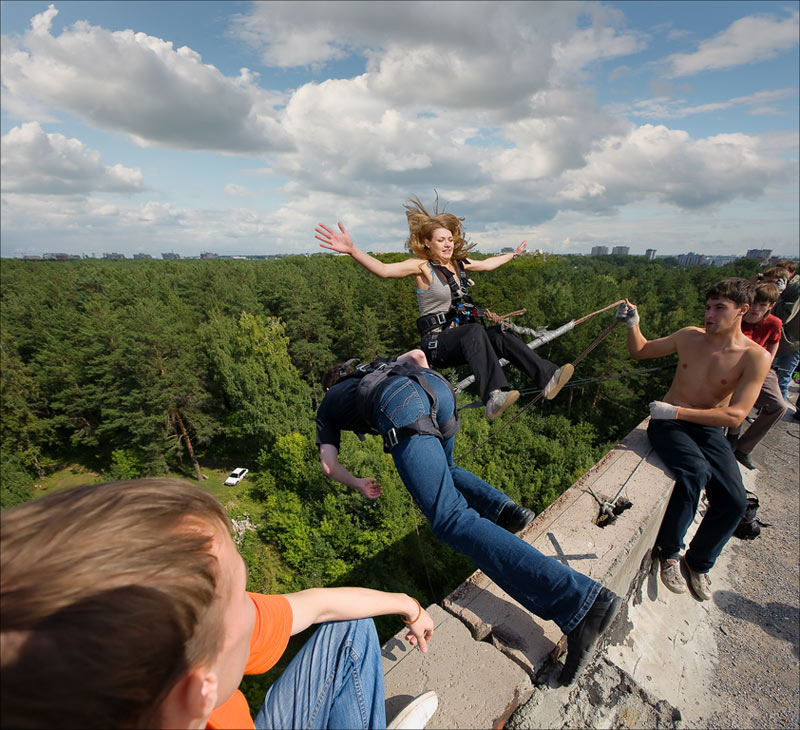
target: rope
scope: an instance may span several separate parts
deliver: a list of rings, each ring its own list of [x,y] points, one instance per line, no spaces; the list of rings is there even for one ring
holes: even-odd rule
[[[534,397],[531,401],[518,411],[518,413],[493,432],[489,437],[466,453],[464,457],[472,455],[476,450],[495,438],[496,436],[522,416],[525,412],[542,398],[544,390]],[[607,337],[610,332],[622,321],[615,318],[615,321],[604,330],[572,363],[574,367],[579,363]],[[599,310],[590,316],[604,310]],[[606,309],[616,305],[616,304],[605,308]]]
[[[572,320],[555,330],[549,331],[541,327],[536,329],[526,328],[506,322],[501,322],[502,327],[510,329],[516,333],[536,337],[526,345],[532,350],[544,344],[553,340],[594,316],[619,305],[625,300],[619,300],[576,320]],[[456,384],[454,390],[457,394],[470,385],[475,382],[475,376],[471,375]],[[507,359],[503,358],[498,361],[502,367],[510,363]],[[513,316],[517,313],[510,313],[504,317]]]
[[[627,377],[632,377],[638,375],[648,374],[668,369],[674,369],[676,365],[665,365],[665,366],[643,369],[624,373],[601,376],[579,380],[572,380],[562,387],[567,388],[578,387],[598,382],[614,379],[621,379]],[[479,399],[463,406],[457,410],[462,410],[480,407],[483,407],[483,403]],[[532,388],[520,390],[520,396],[532,395],[540,392],[541,388]]]

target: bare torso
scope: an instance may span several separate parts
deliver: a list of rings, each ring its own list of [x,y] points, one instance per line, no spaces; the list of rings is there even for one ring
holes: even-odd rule
[[[676,342],[679,361],[672,385],[663,400],[677,406],[706,409],[726,406],[749,365],[760,358],[761,347],[743,335],[722,341],[706,334],[705,330],[697,327],[688,327],[676,333]]]

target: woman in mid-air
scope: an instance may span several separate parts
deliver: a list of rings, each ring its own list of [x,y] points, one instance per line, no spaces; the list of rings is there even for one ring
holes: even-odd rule
[[[526,242],[522,242],[514,252],[474,261],[466,257],[474,245],[466,241],[461,226],[462,219],[452,214],[438,211],[438,201],[430,215],[417,197],[405,204],[410,234],[406,244],[412,256],[402,262],[384,263],[356,247],[342,223],[338,224],[339,232],[321,223],[315,230],[322,247],[349,255],[370,272],[381,278],[414,277],[420,314],[417,324],[422,339],[421,346],[433,368],[468,364],[475,376],[488,419],[496,418],[519,398],[518,390],[510,390],[498,358],[504,357],[528,374],[548,399],[552,399],[572,376],[573,366],[567,363],[561,367],[539,357],[517,337],[498,326],[486,327],[477,321],[485,312],[474,305],[467,292],[471,283],[466,272],[491,271],[515,258],[525,250]]]

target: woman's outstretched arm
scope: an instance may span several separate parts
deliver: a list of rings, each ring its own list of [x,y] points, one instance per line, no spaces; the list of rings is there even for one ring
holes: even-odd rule
[[[509,253],[504,254],[477,261],[471,261],[465,265],[466,270],[471,271],[489,271],[497,268],[510,261],[515,257],[521,254],[526,248],[526,241],[523,241],[516,249],[513,254]]]
[[[341,222],[338,222],[339,233],[321,223],[315,230],[315,238],[321,241],[320,246],[334,251],[347,254],[369,271],[380,278],[402,278],[420,273],[422,267],[425,262],[420,259],[410,258],[400,262],[390,263],[384,263],[357,247]]]

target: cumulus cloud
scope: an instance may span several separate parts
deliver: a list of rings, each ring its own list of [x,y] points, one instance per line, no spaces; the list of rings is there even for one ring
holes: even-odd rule
[[[273,107],[279,99],[257,87],[253,73],[243,68],[238,78],[228,78],[212,65],[204,64],[200,55],[186,46],[176,49],[171,42],[129,30],[111,32],[81,20],[55,37],[51,32],[52,22],[58,11],[52,6],[32,19],[30,30],[18,39],[5,38],[2,53],[2,80],[4,97],[10,96],[16,109],[22,104],[18,99],[33,97],[35,101],[72,112],[96,127],[127,133],[142,145],[162,145],[178,149],[209,150],[227,153],[258,154],[291,148],[291,142],[281,128]]]
[[[368,89],[395,105],[414,105],[428,108],[473,109],[508,117],[524,114],[528,96],[547,87],[551,74],[574,71],[595,60],[633,52],[642,46],[638,34],[616,29],[612,24],[619,14],[588,3],[511,3],[349,2],[293,3],[256,3],[249,13],[236,17],[235,32],[261,52],[265,63],[284,67],[317,66],[348,57],[364,58]],[[576,30],[577,18],[587,18],[592,27]]]
[[[743,134],[723,134],[693,141],[685,131],[673,130],[661,125],[644,125],[633,129],[627,135],[607,137],[587,159],[587,165],[579,171],[568,171],[562,176],[563,186],[560,194],[566,207],[608,210],[636,201],[650,198],[686,209],[696,209],[731,201],[737,198],[756,198],[770,183],[790,180],[791,172],[789,163],[778,157],[761,154],[759,138]]]
[[[725,30],[714,37],[701,42],[696,52],[674,54],[665,59],[669,67],[668,75],[673,77],[690,75],[709,70],[730,68],[773,58],[780,52],[793,48],[797,45],[800,32],[799,13],[794,10],[787,18],[779,19],[770,15],[755,15],[738,19]]]
[[[144,189],[141,171],[119,165],[107,166],[102,163],[100,153],[89,148],[78,139],[70,139],[60,134],[44,132],[38,122],[30,122],[13,128],[0,139],[2,152],[2,189],[8,192],[65,195],[85,194],[94,191],[122,193],[134,193]]]

